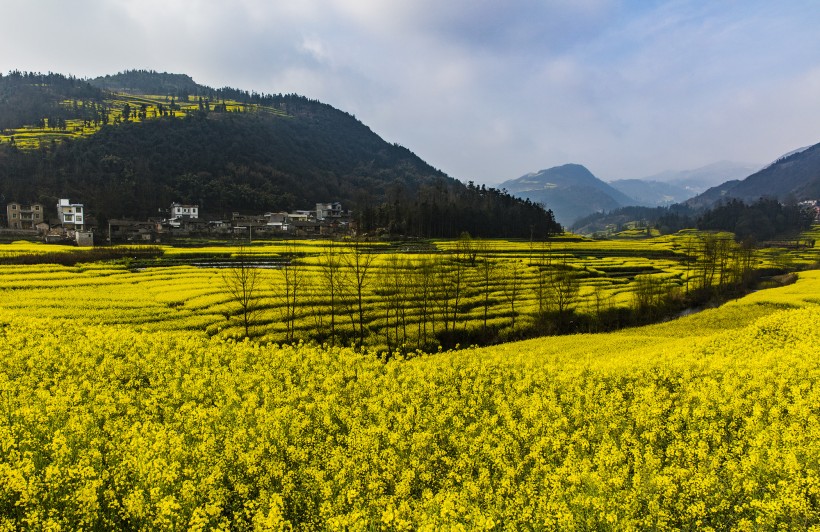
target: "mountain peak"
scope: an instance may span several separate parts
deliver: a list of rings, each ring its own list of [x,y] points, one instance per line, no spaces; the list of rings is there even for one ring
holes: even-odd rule
[[[569,225],[578,218],[603,210],[611,210],[622,206],[635,204],[635,201],[598,178],[583,165],[575,163],[566,164],[526,174],[516,179],[506,181],[499,186],[517,196],[546,204],[555,214],[556,220],[565,225]]]

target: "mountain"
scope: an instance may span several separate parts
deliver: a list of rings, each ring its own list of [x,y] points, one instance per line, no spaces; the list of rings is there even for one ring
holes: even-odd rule
[[[739,199],[748,203],[764,197],[773,198],[783,201],[820,199],[820,143],[806,148],[796,150],[780,158],[770,165],[750,175],[742,180],[728,181],[710,189],[686,202],[689,206],[697,208],[709,207],[722,200]]]
[[[560,231],[549,210],[496,189],[467,185],[432,167],[405,147],[386,142],[352,115],[301,95],[259,94],[230,88],[214,89],[194,83],[188,76],[147,71],[130,71],[89,81],[59,75],[13,72],[0,78],[0,196],[9,201],[33,202],[54,205],[59,197],[79,202],[101,223],[110,218],[146,219],[176,201],[199,204],[201,217],[217,219],[237,211],[249,213],[310,208],[318,202],[338,201],[355,212],[360,229],[429,237],[452,237],[466,231],[478,236],[529,236],[532,229],[539,234]]]
[[[682,187],[692,193],[690,197],[702,192],[709,188],[731,180],[742,179],[759,170],[763,166],[759,164],[725,161],[719,161],[699,168],[679,171],[667,171],[642,178],[645,181],[658,181]]]
[[[683,202],[705,191],[710,188],[732,180],[742,179],[759,170],[762,165],[756,164],[722,161],[691,170],[675,171],[668,171],[638,179],[627,179],[611,181],[610,185],[636,200],[636,205],[655,207],[669,205]]]
[[[624,179],[608,182],[612,187],[635,200],[634,205],[647,206],[663,206],[681,202],[695,195],[685,187],[666,182],[636,179]]]
[[[571,225],[575,220],[595,212],[614,209],[622,206],[636,204],[635,200],[596,177],[584,166],[577,164],[568,164],[528,174],[515,179],[503,182],[499,186],[516,196],[528,199],[532,201],[549,205],[555,215],[556,220],[563,225]]]

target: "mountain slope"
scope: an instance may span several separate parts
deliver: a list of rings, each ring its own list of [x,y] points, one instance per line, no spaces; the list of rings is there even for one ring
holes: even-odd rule
[[[576,220],[591,213],[603,210],[610,210],[627,205],[636,204],[635,200],[594,176],[586,167],[576,164],[566,164],[526,175],[503,183],[499,186],[517,196],[548,205],[553,211],[558,222],[564,225],[569,225]]]
[[[804,200],[820,198],[820,143],[798,151],[779,159],[770,165],[740,181],[731,181],[712,188],[700,195],[687,201],[690,206],[698,208],[710,206],[720,200],[733,198],[751,202],[763,197],[775,198],[781,201],[788,200]]]
[[[59,108],[101,110],[106,120],[85,117],[71,118],[63,137],[41,138],[52,133],[50,126],[26,126],[8,137],[18,137],[31,130],[29,143],[0,142],[0,197],[23,202],[37,201],[49,206],[66,197],[86,205],[87,211],[101,220],[112,218],[146,218],[169,206],[173,200],[199,204],[202,217],[223,218],[236,211],[257,213],[311,207],[318,202],[338,201],[357,212],[360,230],[386,229],[393,233],[422,236],[456,236],[464,230],[479,236],[529,236],[531,226],[540,234],[559,231],[551,213],[530,202],[519,200],[498,190],[468,186],[431,167],[405,147],[387,143],[353,116],[323,103],[296,95],[258,95],[235,89],[213,89],[189,83],[188,76],[133,71],[102,80],[128,96],[57,75],[59,82],[89,90],[96,100],[60,100],[65,96],[37,78],[25,79],[9,89],[12,101],[21,90],[36,93],[39,99]],[[171,94],[141,94],[147,90],[167,89]],[[0,120],[11,108],[0,100]]]

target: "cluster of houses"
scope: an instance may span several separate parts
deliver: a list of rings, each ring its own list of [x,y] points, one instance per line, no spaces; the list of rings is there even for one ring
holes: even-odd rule
[[[332,203],[317,203],[314,210],[298,210],[294,212],[272,212],[255,215],[248,215],[234,212],[229,219],[208,220],[200,217],[199,205],[192,205],[173,203],[166,218],[154,218],[143,221],[116,219],[109,219],[106,236],[112,241],[128,241],[159,242],[175,236],[206,236],[227,237],[233,235],[238,235],[243,238],[279,236],[336,236],[349,234],[356,229],[350,211],[344,211],[340,202]]]
[[[106,226],[97,227],[96,239],[108,242],[161,242],[177,236],[216,236],[229,237],[236,234],[246,238],[273,236],[338,236],[355,233],[355,224],[349,211],[344,211],[340,202],[317,203],[314,210],[298,210],[294,212],[272,212],[256,215],[246,215],[235,212],[229,219],[211,220],[201,218],[199,206],[174,202],[164,216],[143,220],[121,219],[109,219]],[[47,242],[75,242],[79,245],[93,245],[95,235],[87,225],[88,221],[83,204],[72,203],[67,199],[60,199],[57,204],[57,219],[49,219],[41,203],[24,204],[13,202],[6,205],[6,224],[11,231],[37,233]]]
[[[71,203],[69,199],[60,199],[56,206],[57,219],[51,219],[47,218],[44,206],[40,203],[25,204],[17,202],[7,203],[5,216],[7,228],[14,232],[29,232],[42,236],[46,242],[55,243],[64,243],[69,242],[84,246],[93,245],[93,232],[86,225],[86,218],[83,204]]]

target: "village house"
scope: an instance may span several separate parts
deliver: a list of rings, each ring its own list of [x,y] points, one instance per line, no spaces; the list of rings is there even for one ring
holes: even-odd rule
[[[340,202],[335,202],[331,203],[316,203],[315,214],[317,220],[323,221],[329,218],[338,218],[342,216],[342,206]]]
[[[84,205],[78,203],[72,204],[69,199],[59,199],[57,206],[57,213],[59,222],[65,230],[77,230],[82,231],[84,228],[85,220]]]
[[[268,220],[266,225],[274,232],[288,232],[290,228],[291,218],[287,212],[278,212],[274,213],[265,213]]]
[[[199,206],[195,205],[183,204],[174,202],[171,206],[170,213],[170,218],[182,219],[183,218],[198,218],[199,210]]]
[[[155,242],[160,240],[161,230],[161,225],[155,221],[142,221],[115,219],[110,219],[108,225],[108,238],[109,242]]]
[[[231,225],[229,221],[223,220],[212,220],[208,222],[208,229],[209,233],[228,233],[231,229]]]
[[[7,224],[10,229],[36,229],[38,225],[45,221],[44,214],[44,210],[42,204],[38,203],[33,203],[28,205],[16,202],[7,204],[6,215]]]

